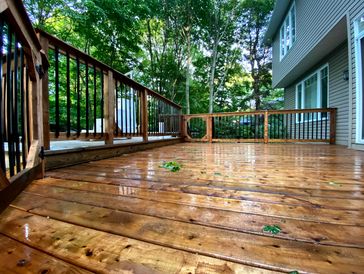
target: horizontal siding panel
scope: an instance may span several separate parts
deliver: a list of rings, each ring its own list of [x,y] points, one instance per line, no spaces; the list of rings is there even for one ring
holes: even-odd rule
[[[328,0],[324,1],[304,0],[296,0],[296,37],[296,41],[294,45],[280,63],[279,57],[279,31],[276,35],[272,46],[278,50],[273,50],[273,82],[276,83],[285,77],[317,44],[329,31],[334,26],[338,20],[344,16],[346,11],[354,1]]]

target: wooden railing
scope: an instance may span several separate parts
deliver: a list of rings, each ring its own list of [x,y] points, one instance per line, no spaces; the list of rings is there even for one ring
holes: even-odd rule
[[[335,143],[336,129],[336,108],[328,109],[281,110],[276,110],[247,112],[204,114],[184,115],[183,119],[184,125],[184,133],[187,141],[224,142],[262,142],[266,143],[271,142],[323,142],[333,144]]]
[[[34,178],[42,174],[42,155],[41,150],[43,127],[40,113],[42,113],[41,79],[48,66],[47,60],[41,49],[40,44],[20,0],[0,0],[0,117],[0,211]]]
[[[181,135],[180,129],[181,119],[181,107],[173,102],[79,50],[43,31],[37,30],[38,36],[49,60],[50,65],[49,72],[43,79],[43,93],[44,99],[43,106],[45,110],[43,118],[46,129],[44,133],[44,143],[45,149],[50,149],[50,140],[81,139],[102,139],[107,144],[112,144],[114,139],[120,137],[143,137],[144,142],[148,141],[148,136]]]

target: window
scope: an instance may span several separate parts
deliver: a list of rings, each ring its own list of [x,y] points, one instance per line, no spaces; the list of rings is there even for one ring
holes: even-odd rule
[[[321,68],[301,82],[297,84],[296,89],[296,109],[328,108],[328,66],[326,65]],[[301,122],[304,115],[298,114],[297,117],[297,122]],[[305,116],[306,121],[314,119],[311,114]],[[320,118],[326,118],[327,113],[322,113]]]
[[[280,59],[281,59],[286,55],[288,51],[292,46],[296,39],[296,16],[295,3],[293,3],[288,12],[287,16],[286,16],[280,29]]]
[[[357,101],[356,99],[357,104],[356,109],[356,142],[364,144],[364,14],[358,18],[355,22],[355,48],[356,70],[356,93]]]

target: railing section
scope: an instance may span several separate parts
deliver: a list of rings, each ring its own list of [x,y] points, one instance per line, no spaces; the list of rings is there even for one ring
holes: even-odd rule
[[[335,143],[336,127],[336,109],[329,109],[282,110],[268,111],[225,113],[188,115],[184,116],[186,140],[193,141],[228,142],[228,141],[247,142],[322,142]]]
[[[48,122],[49,128],[45,132],[45,148],[50,149],[50,140],[63,140],[102,139],[108,144],[112,144],[114,138],[127,137],[143,137],[144,142],[148,140],[148,136],[180,135],[181,121],[181,107],[155,92],[134,81],[126,76],[62,41],[43,31],[37,30],[43,49],[46,49],[50,65],[48,77],[44,79],[44,97],[46,98],[44,108],[49,110],[45,115],[44,120]]]
[[[156,93],[152,92],[148,92],[147,99],[148,97],[148,136],[163,136],[168,135],[175,136],[180,135],[181,117],[181,108],[177,105]]]
[[[0,94],[0,147],[2,152],[0,155],[0,166],[3,172],[10,177],[19,172],[26,167],[26,161],[31,143],[30,132],[30,108],[29,85],[30,81],[28,72],[23,43],[20,40],[18,35],[4,19],[0,17],[0,50],[1,54],[0,63],[0,73],[1,77]]]

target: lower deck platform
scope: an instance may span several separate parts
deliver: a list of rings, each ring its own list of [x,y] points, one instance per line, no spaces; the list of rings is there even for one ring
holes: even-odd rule
[[[241,273],[364,273],[364,152],[349,150],[341,146],[282,144],[216,144],[182,143],[175,145],[158,148],[64,168],[48,172],[46,178],[34,182],[27,187],[0,216],[0,273]],[[180,171],[172,172],[160,167],[165,161],[175,161],[182,165]]]

